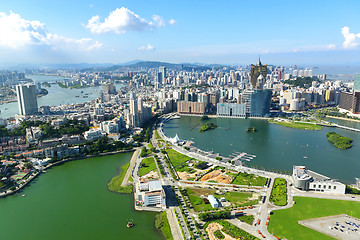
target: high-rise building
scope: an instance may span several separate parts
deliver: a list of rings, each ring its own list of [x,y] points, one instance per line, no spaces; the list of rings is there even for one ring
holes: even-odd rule
[[[360,92],[360,74],[355,74],[354,83],[354,92]]]
[[[117,92],[116,93],[116,88],[114,84],[112,83],[106,83],[108,84],[103,84],[102,88],[102,92],[106,94],[116,94]]]
[[[251,67],[250,75],[251,77],[251,83],[253,88],[257,87],[256,86],[258,77],[259,77],[261,73],[265,80],[266,79],[267,73],[267,65],[262,65],[261,60],[260,62],[260,57],[259,55],[259,59],[257,64],[255,65],[252,64]]]
[[[159,74],[162,74],[158,76],[160,77],[159,82],[162,84],[166,83],[165,82],[166,76],[167,78],[166,71],[166,67],[161,66],[160,68],[159,66]]]
[[[38,110],[36,87],[36,86],[32,84],[19,84],[21,85],[16,85],[17,96],[19,108],[19,114],[22,115],[28,115],[35,114]]]

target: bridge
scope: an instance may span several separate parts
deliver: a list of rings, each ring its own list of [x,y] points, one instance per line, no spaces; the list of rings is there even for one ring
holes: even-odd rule
[[[360,129],[352,128],[340,125],[336,124],[334,125],[339,128],[348,130],[358,132],[360,132]]]

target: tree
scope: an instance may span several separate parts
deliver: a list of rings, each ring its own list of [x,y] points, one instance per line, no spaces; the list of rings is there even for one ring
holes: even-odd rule
[[[33,164],[30,162],[26,162],[24,165],[25,168],[28,169],[29,169],[33,168]]]

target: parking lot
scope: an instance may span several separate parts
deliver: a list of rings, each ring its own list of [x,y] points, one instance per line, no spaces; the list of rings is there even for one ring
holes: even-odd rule
[[[344,214],[342,215],[338,215],[320,218],[304,220],[298,222],[300,224],[317,231],[333,237],[339,239],[353,240],[360,239],[360,219],[358,219]]]

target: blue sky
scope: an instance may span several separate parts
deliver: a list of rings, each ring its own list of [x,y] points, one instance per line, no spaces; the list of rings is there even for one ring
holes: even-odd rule
[[[268,1],[264,0],[254,1],[207,1],[203,0],[161,1],[110,1],[75,1],[71,0],[55,1],[34,0],[30,1],[0,0],[0,64],[37,63],[120,63],[136,59],[175,62],[173,63],[192,62],[230,64],[249,64],[255,62],[259,53],[267,64],[329,64],[333,65],[360,64],[360,1]]]

